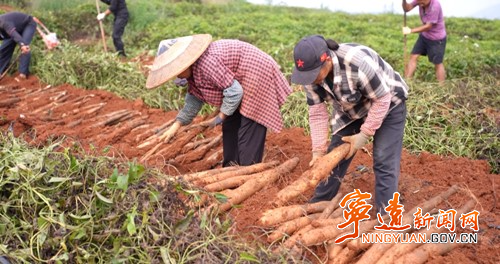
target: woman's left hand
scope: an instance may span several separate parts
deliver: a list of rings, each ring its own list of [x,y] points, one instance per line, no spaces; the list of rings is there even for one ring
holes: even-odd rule
[[[30,51],[30,46],[28,45],[22,45],[21,48],[21,53],[24,54],[29,53]]]
[[[349,143],[350,143],[350,149],[349,153],[346,158],[346,159],[350,158],[354,155],[357,150],[361,148],[368,142],[369,136],[365,134],[362,132],[359,133],[351,136],[342,137],[342,141]]]

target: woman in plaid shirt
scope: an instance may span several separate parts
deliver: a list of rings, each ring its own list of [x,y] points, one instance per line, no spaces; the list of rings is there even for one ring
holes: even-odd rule
[[[214,127],[221,124],[223,133],[223,166],[228,166],[232,164],[249,165],[262,162],[267,127],[276,132],[281,131],[283,126],[280,107],[291,92],[291,88],[273,58],[253,45],[237,40],[219,40],[211,43],[202,55],[186,70],[177,77],[187,79],[188,87],[184,108],[178,113],[175,122],[167,133],[175,133],[181,125],[186,125],[192,122],[204,103],[220,107],[220,112],[211,122],[211,126]]]
[[[317,186],[314,197],[309,202],[315,202],[332,199],[338,192],[341,180],[344,176],[355,152],[366,144],[369,138],[373,137],[373,148],[374,172],[376,177],[375,198],[377,211],[381,212],[397,190],[406,113],[405,101],[408,94],[408,87],[399,74],[373,50],[365,46],[351,43],[338,45],[334,40],[325,40],[322,36],[314,35],[302,39],[295,47],[294,52],[295,67],[292,77],[292,82],[304,85],[309,107],[309,120],[311,132],[313,157],[310,166],[321,156],[345,142],[349,142],[351,146],[348,156],[331,173],[329,179]],[[330,143],[327,148],[328,124],[330,118],[327,110],[326,103],[333,104],[333,111],[331,120],[332,136]]]

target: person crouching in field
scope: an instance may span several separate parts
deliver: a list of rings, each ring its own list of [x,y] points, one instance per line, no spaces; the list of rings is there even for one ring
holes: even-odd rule
[[[12,59],[12,57],[17,43],[20,47],[21,51],[21,55],[19,58],[19,77],[25,79],[26,79],[29,74],[29,66],[31,57],[30,44],[32,40],[37,26],[32,16],[18,12],[12,12],[0,15],[0,39],[4,41],[0,47],[0,73],[3,74],[7,69]]]
[[[186,79],[188,86],[184,107],[179,112],[174,123],[166,132],[166,140],[172,138],[181,126],[190,124],[205,103],[219,107],[221,111],[209,122],[211,127],[222,125],[223,141],[223,167],[235,164],[244,166],[262,162],[267,128],[277,132],[281,131],[283,126],[280,107],[291,92],[291,88],[281,72],[278,64],[270,56],[251,44],[237,40],[222,39],[212,42],[209,33],[172,39],[167,50],[156,58],[146,84],[147,89],[158,86],[175,77]]]
[[[318,158],[345,142],[350,143],[350,151],[346,158],[333,169],[328,179],[318,185],[310,202],[329,201],[338,193],[341,182],[356,151],[361,148],[373,137],[373,165],[375,176],[375,200],[377,211],[383,213],[383,209],[398,189],[398,183],[403,136],[406,114],[407,85],[398,73],[371,48],[353,43],[339,44],[330,39],[326,40],[321,35],[313,35],[304,38],[297,43],[294,49],[294,57],[295,67],[292,74],[292,82],[303,85],[309,107],[309,120],[312,143],[312,158],[310,166],[314,164]],[[331,124],[331,142],[327,148],[328,125],[330,117],[327,111],[327,103],[332,104],[333,110]]]

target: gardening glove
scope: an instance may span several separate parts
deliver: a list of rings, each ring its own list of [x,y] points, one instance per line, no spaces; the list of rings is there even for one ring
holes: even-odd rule
[[[174,137],[181,125],[181,124],[179,121],[175,121],[173,125],[159,138],[163,140],[164,140],[165,143],[167,143],[171,140],[170,139]]]
[[[103,13],[98,14],[97,16],[97,20],[101,21],[102,20],[106,17],[106,13],[103,12]]]
[[[407,27],[403,27],[402,29],[402,33],[405,35],[411,34],[412,32],[411,33],[411,28]]]
[[[222,118],[221,119],[220,115],[217,115],[216,117],[211,120],[210,121],[208,125],[211,128],[213,128],[217,126],[222,124],[225,118],[226,117]]]
[[[346,157],[346,159],[348,159],[352,157],[358,149],[362,148],[367,142],[369,138],[370,137],[362,132],[359,133],[351,136],[343,137],[342,136],[342,141],[349,143],[350,143],[350,149],[349,153]]]
[[[310,167],[312,167],[317,160],[323,156],[324,156],[324,152],[320,151],[313,151],[312,154],[312,158],[309,164]]]
[[[22,45],[21,48],[21,53],[24,54],[29,53],[30,51],[30,46],[28,45]]]

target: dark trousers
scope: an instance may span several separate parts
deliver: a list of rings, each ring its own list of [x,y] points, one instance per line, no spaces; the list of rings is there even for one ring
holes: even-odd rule
[[[243,166],[251,165],[262,161],[264,150],[267,128],[264,126],[256,122],[241,115],[238,109],[233,115],[227,117],[222,124],[223,138],[223,167],[225,167],[237,164]]]
[[[0,47],[0,73],[4,73],[8,67],[12,59],[12,56],[14,52],[15,48],[17,44],[12,38],[8,38],[3,41]],[[25,27],[20,35],[21,35],[26,45],[30,44],[33,38],[36,28],[36,24],[32,19],[31,22]],[[19,58],[19,72],[28,76],[29,72],[29,67],[31,56],[31,52],[25,54],[21,54]]]
[[[124,33],[125,27],[127,25],[128,21],[128,16],[118,16],[114,18],[113,32],[112,37],[115,48],[119,55],[126,56],[125,54],[123,40],[122,42],[122,37]]]
[[[374,136],[373,147],[373,166],[375,177],[375,207],[378,212],[387,206],[389,200],[393,198],[393,193],[398,191],[398,183],[400,171],[400,163],[405,122],[406,120],[406,106],[404,102],[390,111],[384,120],[381,126],[376,132]],[[340,162],[337,167],[333,169],[330,176],[327,181],[322,182],[317,186],[314,196],[310,201],[311,203],[321,201],[331,200],[338,193],[341,182],[353,158],[351,158]],[[337,134],[333,135],[327,152],[344,143],[341,139],[344,136],[348,136],[359,133],[363,120],[357,120],[338,132]]]

